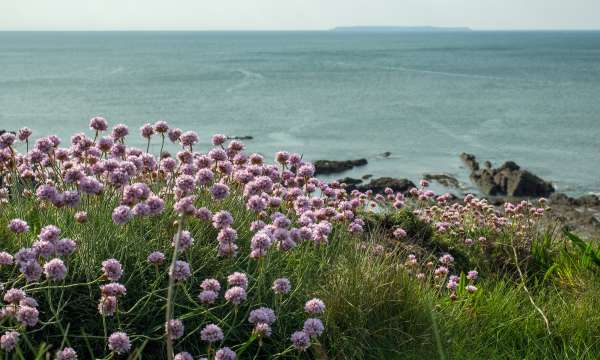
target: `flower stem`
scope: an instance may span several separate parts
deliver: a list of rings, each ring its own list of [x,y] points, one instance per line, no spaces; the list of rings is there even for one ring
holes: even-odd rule
[[[175,244],[171,263],[169,272],[170,270],[169,278],[167,294],[166,313],[166,319],[165,324],[169,322],[172,318],[173,314],[173,307],[174,285],[174,279],[171,273],[174,270],[177,259],[179,248],[180,237],[182,232],[183,227],[184,217],[181,215],[175,239]],[[166,341],[167,353],[167,357],[169,360],[173,360],[174,356],[173,343],[168,333],[165,337]]]

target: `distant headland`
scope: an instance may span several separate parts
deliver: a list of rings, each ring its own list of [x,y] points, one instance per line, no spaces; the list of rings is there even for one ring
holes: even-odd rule
[[[336,27],[330,30],[336,32],[458,32],[473,31],[468,27],[445,27],[423,26],[415,26],[411,27],[405,26],[343,26],[339,27]]]

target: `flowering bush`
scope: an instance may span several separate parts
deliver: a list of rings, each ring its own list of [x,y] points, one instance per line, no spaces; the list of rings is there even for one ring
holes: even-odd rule
[[[394,259],[393,268],[400,270],[393,282],[405,275],[418,288],[433,289],[438,299],[476,299],[482,291],[477,270],[500,253],[506,232],[519,235],[511,243],[518,266],[520,256],[529,251],[547,207],[526,202],[506,205],[501,211],[470,195],[462,203],[450,201],[450,195],[435,196],[425,182],[405,195],[386,188],[385,194],[347,192],[343,184],[316,179],[314,166],[297,154],[278,152],[272,165],[259,154],[247,154],[243,143],[216,134],[211,140],[214,148],[202,153],[197,148],[201,138],[194,132],[172,128],[164,121],[142,126],[139,134],[148,142],[145,151],[127,145],[128,127],[119,123],[108,134],[108,122],[99,116],[90,120],[91,138],[84,133],[74,134],[66,147],[56,135],[38,138],[30,149],[31,130],[24,128],[16,135],[7,132],[0,137],[0,164],[3,234],[8,240],[0,257],[4,303],[0,315],[3,332],[0,347],[8,353],[29,354],[52,351],[57,359],[148,354],[143,358],[191,359],[201,356],[211,359],[233,359],[237,357],[300,356],[327,357],[327,345],[341,325],[339,297],[332,295],[324,278],[339,275],[331,262],[344,249],[347,259],[362,255],[367,272],[381,276],[375,269]],[[408,242],[417,235],[406,223],[392,223],[380,242],[368,242],[366,218],[409,212],[415,221],[431,227],[438,245],[433,253],[403,254],[401,259],[395,242]],[[160,136],[159,156],[149,153],[152,139]],[[178,150],[174,156],[164,151],[166,139]],[[18,152],[18,142],[25,142],[25,153]],[[464,255],[469,261],[458,263],[457,255]],[[332,305],[320,298],[327,295]]]

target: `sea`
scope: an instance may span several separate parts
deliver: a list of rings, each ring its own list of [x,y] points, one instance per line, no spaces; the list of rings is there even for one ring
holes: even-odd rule
[[[74,132],[88,131],[89,118],[103,115],[111,124],[126,123],[136,132],[142,124],[164,119],[171,125],[200,133],[199,149],[209,149],[212,133],[254,137],[246,142],[248,151],[261,153],[270,159],[277,150],[299,152],[307,160],[326,159],[337,160],[367,158],[369,164],[326,179],[367,175],[405,177],[417,182],[426,173],[446,173],[456,176],[463,184],[462,192],[474,190],[459,156],[462,151],[474,154],[482,161],[490,160],[495,167],[510,159],[553,183],[558,190],[574,196],[600,192],[600,32],[568,31],[341,32],[335,31],[260,32],[0,32],[0,129],[14,130],[24,126],[34,129],[34,137],[57,133],[66,145]],[[137,133],[129,140],[134,146],[146,147]],[[157,152],[161,141],[154,139],[152,149]]]

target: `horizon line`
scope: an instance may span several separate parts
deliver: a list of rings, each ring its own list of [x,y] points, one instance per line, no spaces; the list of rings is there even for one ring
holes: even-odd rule
[[[542,32],[547,31],[579,31],[583,32],[588,31],[600,31],[600,27],[596,28],[474,28],[466,26],[396,26],[358,25],[356,26],[339,26],[327,28],[301,29],[0,29],[0,32],[333,32],[333,30],[341,28],[354,28],[357,29],[349,32],[374,32],[367,29],[363,30],[360,28],[390,28],[390,30],[382,30],[376,32],[399,32],[392,29],[397,27],[399,31],[403,28],[424,28],[424,30],[414,30],[405,32],[435,32],[436,28],[440,28],[438,32],[467,32],[504,31],[508,32],[529,31],[533,32],[538,31]],[[425,30],[425,28],[434,28],[431,30]],[[445,29],[458,29],[449,31]]]

